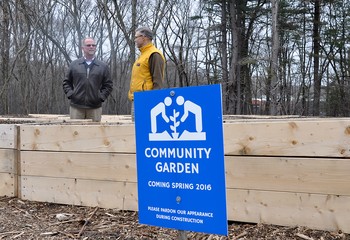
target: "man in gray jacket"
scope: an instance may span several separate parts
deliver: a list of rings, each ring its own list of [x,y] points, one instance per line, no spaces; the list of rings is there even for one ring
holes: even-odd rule
[[[95,58],[96,48],[96,43],[93,38],[87,37],[82,42],[82,50],[84,55],[85,56],[74,61],[70,64],[69,69],[63,82],[63,88],[64,92],[70,101],[70,119],[92,119],[93,121],[100,122],[102,113],[102,104],[110,94],[113,88],[113,83],[110,76],[110,72],[107,64]]]

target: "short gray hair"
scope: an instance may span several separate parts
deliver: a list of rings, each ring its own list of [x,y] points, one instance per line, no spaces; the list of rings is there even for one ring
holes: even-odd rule
[[[136,28],[136,32],[138,32],[144,36],[150,39],[151,41],[153,38],[154,34],[152,30],[150,28],[146,27],[141,27],[137,29]]]
[[[95,39],[92,37],[88,36],[84,38],[83,38],[81,42],[82,46],[86,45],[85,44],[85,41],[88,39],[90,39],[94,41],[96,43]]]

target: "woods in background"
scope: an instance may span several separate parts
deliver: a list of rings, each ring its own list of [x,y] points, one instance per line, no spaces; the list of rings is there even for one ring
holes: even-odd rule
[[[350,88],[349,84],[350,72],[350,0],[325,1],[317,0],[306,1],[296,0],[235,0],[150,0],[146,1],[128,0],[9,0],[0,2],[0,114],[26,114],[30,113],[51,114],[68,114],[69,106],[62,89],[62,82],[69,63],[82,55],[80,46],[82,38],[89,36],[99,39],[97,53],[97,57],[109,64],[114,87],[111,95],[103,107],[103,114],[130,114],[130,108],[127,96],[132,65],[138,53],[133,40],[136,29],[141,26],[148,26],[156,32],[155,45],[164,53],[166,60],[165,87],[196,86],[210,84],[222,84],[224,114],[255,114],[319,116],[350,116]]]

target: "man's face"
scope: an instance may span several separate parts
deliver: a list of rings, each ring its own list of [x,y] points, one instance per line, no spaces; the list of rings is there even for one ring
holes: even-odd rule
[[[91,58],[95,55],[96,49],[96,44],[94,40],[92,39],[85,39],[84,44],[82,47],[83,52],[85,57],[90,58]]]
[[[136,32],[135,34],[135,38],[134,39],[136,47],[139,48],[143,47],[145,44],[145,39],[146,41],[144,34],[143,36],[140,32]]]

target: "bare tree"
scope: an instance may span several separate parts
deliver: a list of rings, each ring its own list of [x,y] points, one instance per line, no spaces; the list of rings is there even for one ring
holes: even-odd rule
[[[9,55],[10,47],[10,35],[9,31],[10,27],[10,6],[8,1],[0,1],[0,12],[2,12],[1,17],[2,15],[1,24],[0,42],[1,44],[1,69],[0,86],[2,86],[0,90],[0,98],[2,103],[0,108],[0,112],[8,113],[8,96],[7,92],[10,72],[10,53]]]
[[[176,74],[173,74],[173,80],[168,84],[172,87],[178,86],[181,87],[192,85],[193,79],[192,71],[193,71],[192,59],[194,58],[194,45],[199,43],[196,41],[195,28],[197,23],[196,18],[191,17],[197,14],[193,11],[193,1],[185,0],[180,3],[175,4],[171,4],[167,10],[167,14],[162,23],[162,30],[163,34],[161,41],[166,57],[173,63],[176,70]],[[170,65],[168,68],[168,74],[172,74]]]
[[[292,0],[288,1],[244,0],[231,1],[227,0],[151,0],[147,1],[127,0],[38,0],[34,1],[16,0],[0,1],[0,97],[1,101],[0,114],[53,113],[68,113],[68,101],[63,93],[61,84],[68,65],[72,60],[81,56],[81,39],[86,36],[95,37],[98,42],[97,57],[109,63],[115,88],[103,108],[104,114],[128,114],[130,110],[127,96],[131,69],[138,52],[134,44],[135,29],[140,26],[150,26],[157,34],[154,42],[166,55],[166,85],[173,87],[222,83],[224,114],[262,114],[265,106],[268,114],[286,114],[348,116],[350,112],[349,49],[349,26],[348,14],[350,7],[349,0],[322,1],[318,0],[308,1]]]
[[[313,30],[313,47],[314,69],[314,89],[313,110],[313,114],[314,116],[318,116],[320,111],[320,103],[321,83],[321,79],[319,75],[319,65],[320,65],[319,61],[320,55],[319,57],[320,49],[320,37],[319,33],[320,21],[320,0],[314,0],[314,9]]]
[[[272,42],[272,48],[271,46],[272,51],[271,56],[269,70],[269,75],[267,81],[267,103],[266,110],[272,115],[276,115],[279,111],[279,107],[281,103],[280,100],[282,99],[278,99],[279,94],[278,89],[279,85],[277,76],[278,68],[278,62],[279,44],[279,40],[278,35],[279,37],[277,22],[278,24],[278,0],[271,0],[272,9],[272,26],[271,30]]]

